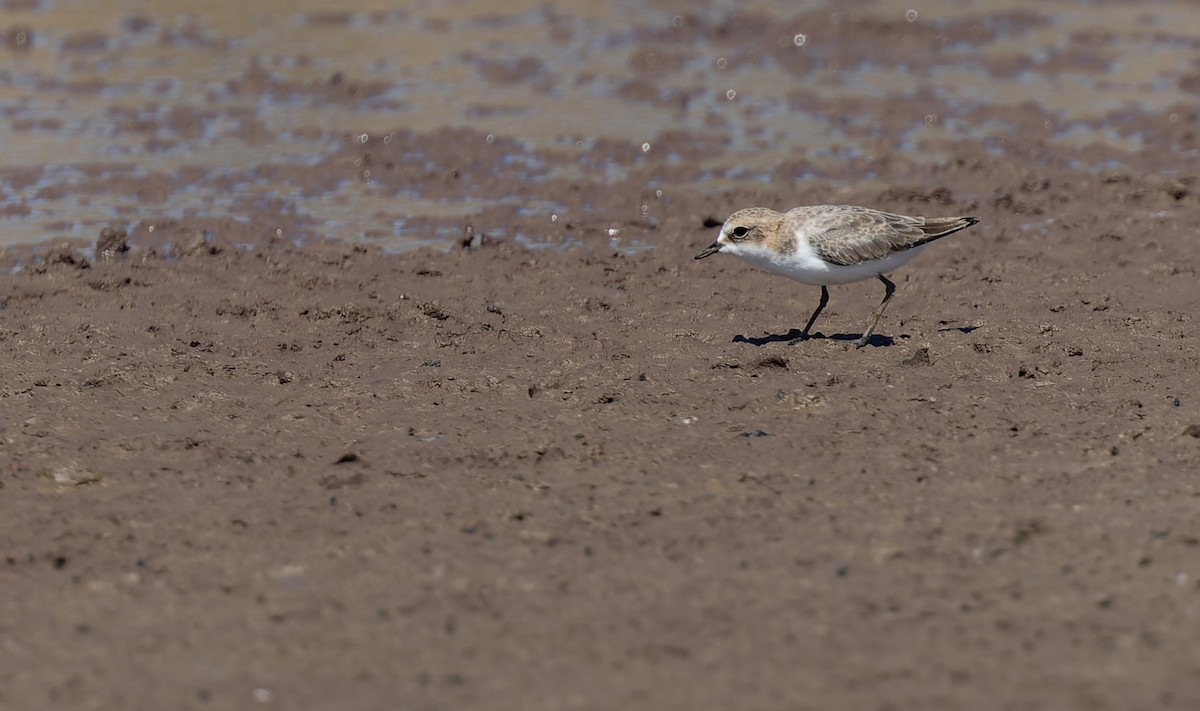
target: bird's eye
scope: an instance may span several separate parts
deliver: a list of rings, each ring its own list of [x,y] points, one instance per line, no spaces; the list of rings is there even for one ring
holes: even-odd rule
[[[749,232],[749,228],[745,226],[737,226],[732,231],[731,236],[736,239],[744,239]]]

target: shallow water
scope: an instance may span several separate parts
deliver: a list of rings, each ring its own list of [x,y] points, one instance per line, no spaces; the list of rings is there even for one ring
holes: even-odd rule
[[[1189,3],[971,2],[611,2],[419,2],[397,11],[394,3],[354,0],[330,11],[327,2],[260,0],[253,3],[9,0],[0,15],[7,40],[0,77],[1,214],[6,216],[0,244],[93,236],[106,224],[144,230],[161,221],[216,218],[269,223],[295,239],[323,236],[368,240],[393,249],[460,239],[464,222],[530,244],[550,243],[520,218],[585,222],[597,235],[615,237],[629,220],[662,220],[673,192],[714,192],[784,180],[795,182],[800,204],[806,181],[853,185],[888,182],[867,164],[879,152],[899,150],[914,163],[946,163],[964,141],[1035,163],[1059,148],[1085,169],[1112,170],[1150,149],[1173,151],[1182,167],[1197,158],[1188,137],[1200,80],[1194,60],[1200,41],[1200,16]],[[555,189],[567,183],[637,192],[626,200],[572,201]],[[406,146],[390,159],[399,171],[387,176],[355,154],[395,138]],[[447,186],[467,165],[499,183],[483,189]],[[433,144],[449,141],[450,157]]]

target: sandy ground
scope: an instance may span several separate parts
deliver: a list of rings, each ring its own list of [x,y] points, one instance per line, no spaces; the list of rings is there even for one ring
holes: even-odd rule
[[[463,220],[464,247],[398,253],[312,235],[302,244],[273,236],[292,213],[284,206],[248,221],[187,218],[92,242],[15,247],[0,254],[0,542],[0,708],[813,709],[1200,709],[1200,356],[1195,333],[1200,195],[1193,171],[1168,171],[1195,133],[1196,110],[1181,110],[1182,121],[1139,126],[1154,139],[1120,165],[1097,169],[1101,148],[1066,151],[1018,134],[1002,153],[972,142],[943,145],[945,162],[912,163],[898,147],[844,165],[845,176],[870,171],[888,186],[859,188],[778,180],[718,191],[676,190],[650,220],[621,221],[621,235],[656,247],[614,252],[596,226],[566,214],[547,237],[569,247],[531,250],[487,233],[489,218],[528,233],[546,221],[505,212]],[[851,347],[882,293],[878,282],[835,287],[815,339],[789,346],[820,293],[721,256],[693,261],[734,208],[845,202],[918,215],[979,214],[982,224],[939,242],[894,278],[900,289],[869,348]],[[471,153],[486,135],[467,129],[413,132],[398,128],[389,142],[347,143],[295,180],[332,181],[373,164],[382,191],[486,195],[519,181],[510,161]],[[635,143],[597,145],[589,159],[631,167],[630,178],[546,181],[537,194],[599,214],[655,197],[643,177],[680,171],[666,151],[641,156]],[[1044,114],[1033,105],[1008,110],[1009,120],[1040,126]],[[419,147],[435,169],[407,170],[404,157]],[[677,150],[716,150],[682,133]]]

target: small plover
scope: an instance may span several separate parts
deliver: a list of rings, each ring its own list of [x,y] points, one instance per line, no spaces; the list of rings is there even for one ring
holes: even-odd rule
[[[887,290],[869,325],[855,344],[859,349],[868,343],[894,292],[896,286],[883,275],[902,266],[922,251],[928,243],[976,224],[980,218],[965,216],[931,218],[901,215],[850,205],[818,205],[793,208],[785,214],[761,206],[739,210],[726,220],[716,241],[694,258],[702,259],[718,252],[735,255],[756,266],[802,283],[821,286],[820,302],[796,341],[807,339],[811,328],[828,302],[828,285],[846,284],[877,276]]]

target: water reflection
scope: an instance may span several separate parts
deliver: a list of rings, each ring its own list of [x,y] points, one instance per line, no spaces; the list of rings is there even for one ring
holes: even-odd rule
[[[376,0],[351,0],[332,10],[314,0],[262,0],[252,3],[29,1],[0,9],[3,46],[0,193],[4,243],[94,235],[103,225],[162,219],[279,215],[317,234],[381,241],[390,247],[455,241],[465,217],[484,217],[522,242],[545,242],[505,220],[550,209],[621,229],[609,206],[549,204],[536,195],[540,184],[643,182],[639,188],[712,191],[778,179],[848,181],[870,178],[844,170],[845,162],[867,160],[884,143],[922,162],[946,161],[959,141],[976,141],[998,156],[1031,138],[1073,149],[1094,144],[1133,153],[1155,140],[1132,118],[1156,111],[1178,123],[1191,81],[1200,31],[1188,3],[1087,5],[932,1],[915,10],[890,1],[859,7],[836,2],[663,4],[519,1],[417,2],[400,9]],[[1032,107],[1042,114],[1036,125],[1008,115],[1004,107]],[[899,115],[912,117],[906,130],[881,129]],[[656,219],[655,206],[634,217]],[[431,144],[449,139],[459,150]]]

